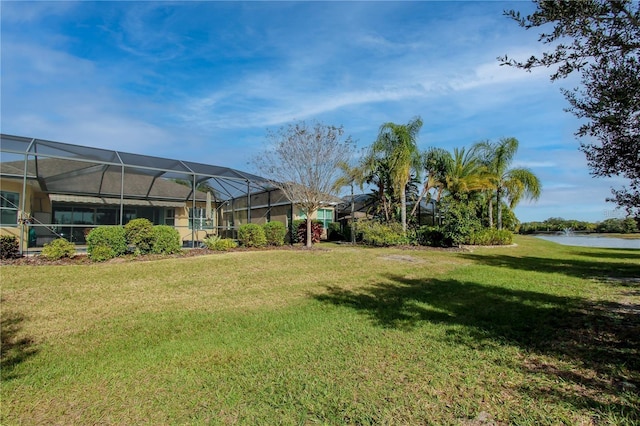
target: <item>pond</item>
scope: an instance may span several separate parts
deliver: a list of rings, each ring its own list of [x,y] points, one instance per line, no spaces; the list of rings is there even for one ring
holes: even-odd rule
[[[538,238],[558,243],[563,245],[587,247],[609,248],[640,249],[640,239],[628,239],[609,237],[586,235],[546,235],[544,236],[536,236]]]

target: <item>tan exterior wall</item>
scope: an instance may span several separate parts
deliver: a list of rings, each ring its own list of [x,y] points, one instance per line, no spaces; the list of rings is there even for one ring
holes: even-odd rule
[[[184,208],[175,208],[175,222],[174,226],[178,231],[182,241],[191,241],[192,239],[196,241],[202,241],[208,236],[217,234],[217,229],[219,218],[215,217],[215,211],[212,216],[211,229],[201,229],[203,230],[196,229],[195,232],[189,228],[189,210],[192,206],[191,202],[187,202]],[[196,208],[206,208],[206,203],[196,202]]]
[[[4,179],[0,179],[0,188],[4,191],[14,192],[19,194],[18,219],[23,218],[27,218],[31,216],[32,201],[34,189],[31,182],[27,182],[26,195],[26,202],[24,208],[24,212],[22,212],[23,200],[23,180],[8,179]],[[16,223],[15,226],[4,226],[0,227],[0,235],[6,235],[15,236],[26,241],[27,227]]]

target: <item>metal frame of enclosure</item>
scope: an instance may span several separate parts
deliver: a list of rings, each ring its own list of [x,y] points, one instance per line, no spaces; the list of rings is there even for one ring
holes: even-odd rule
[[[125,201],[153,206],[167,206],[180,203],[184,206],[191,205],[195,211],[196,202],[210,202],[214,210],[236,199],[247,196],[247,218],[251,216],[250,193],[274,189],[265,178],[230,168],[193,162],[170,159],[18,136],[0,134],[0,177],[23,181],[19,212],[25,212],[28,182],[37,181],[41,191],[52,197],[91,197],[120,207],[119,221],[122,226]],[[178,181],[184,188],[183,192],[174,190]],[[197,228],[191,225],[193,237]]]

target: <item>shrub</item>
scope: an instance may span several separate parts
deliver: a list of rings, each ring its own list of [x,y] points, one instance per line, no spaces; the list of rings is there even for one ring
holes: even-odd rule
[[[284,245],[285,236],[287,232],[286,227],[282,222],[274,221],[272,222],[268,222],[263,225],[263,229],[265,234],[266,240],[267,245],[276,246],[280,246]]]
[[[41,256],[48,260],[58,260],[65,257],[69,258],[73,258],[76,254],[76,249],[74,244],[70,242],[63,238],[59,238],[50,242],[52,243],[45,244],[41,252]]]
[[[128,222],[124,227],[126,235],[126,240],[128,244],[134,245],[137,254],[142,254],[149,253],[152,248],[152,233],[153,225],[147,218],[137,218],[139,219],[134,219]]]
[[[101,262],[117,257],[116,253],[111,247],[104,245],[94,246],[90,254],[87,254],[92,261]]]
[[[151,252],[158,254],[171,254],[180,253],[182,249],[181,246],[180,234],[176,229],[171,226],[165,225],[152,226],[151,237]]]
[[[416,233],[416,240],[419,245],[435,247],[441,247],[445,246],[445,239],[444,234],[441,228],[437,226],[421,226]]]
[[[492,228],[486,228],[481,230],[473,232],[469,238],[468,243],[472,245],[510,245],[513,241],[513,235],[510,231],[505,229],[499,230]]]
[[[311,228],[311,232],[312,244],[320,242],[322,235],[323,227],[322,222],[318,221],[312,220]],[[297,232],[297,237],[296,241],[306,245],[307,241],[307,223],[306,219],[305,219],[298,223]]]
[[[292,221],[292,225],[290,239],[291,244],[300,243],[301,239],[299,238],[298,231],[303,223],[305,224],[305,231],[306,229],[306,219],[296,219]]]
[[[240,243],[244,246],[249,247],[264,247],[267,242],[265,234],[263,227],[257,224],[249,223],[241,225],[238,231],[238,235]]]
[[[444,235],[444,240],[443,242],[445,246],[457,246],[468,241],[472,233],[481,228],[480,222],[476,215],[475,203],[464,200],[460,200],[446,199],[441,204],[441,211],[443,216],[441,229]]]
[[[127,245],[124,228],[117,226],[101,226],[91,230],[86,238],[87,244],[87,252],[90,259],[97,261],[104,261],[127,253]]]
[[[329,224],[327,232],[327,237],[329,241],[341,241],[345,240],[345,237],[342,232],[341,225],[341,224],[337,222],[333,222]]]
[[[0,259],[12,259],[20,257],[19,248],[19,243],[17,237],[13,236],[0,236]]]
[[[358,222],[358,231],[361,236],[362,242],[369,245],[378,246],[390,246],[408,244],[410,240],[403,234],[402,225],[398,223],[384,224],[376,221],[368,220],[362,220]]]
[[[218,236],[210,236],[204,240],[204,244],[208,249],[218,251],[228,251],[237,247],[238,243],[234,239],[228,238],[222,238]]]

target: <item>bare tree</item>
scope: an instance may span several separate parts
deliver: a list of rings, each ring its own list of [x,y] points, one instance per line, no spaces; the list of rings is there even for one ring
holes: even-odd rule
[[[320,208],[328,204],[332,195],[335,195],[335,182],[340,172],[340,164],[348,163],[353,151],[353,143],[350,136],[345,137],[343,128],[315,122],[308,124],[304,120],[282,127],[276,131],[269,131],[266,136],[271,145],[260,156],[255,158],[254,163],[261,174],[268,178],[273,186],[280,189],[291,203],[299,208],[306,215],[307,235],[306,244],[308,248],[312,246],[311,229],[311,216]]]

